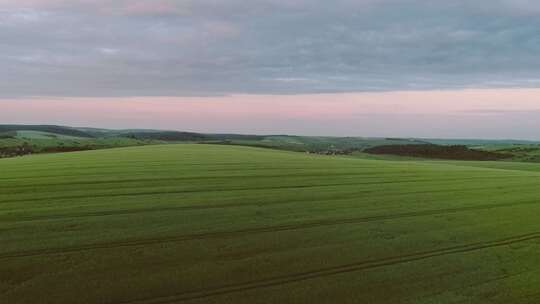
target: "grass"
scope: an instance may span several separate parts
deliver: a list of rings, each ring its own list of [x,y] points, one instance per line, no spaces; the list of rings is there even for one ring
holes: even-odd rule
[[[15,134],[11,137],[0,138],[0,157],[6,157],[1,150],[3,148],[12,148],[16,147],[27,146],[31,153],[48,153],[60,151],[68,149],[79,150],[86,150],[145,145],[162,144],[166,142],[155,140],[146,140],[123,137],[101,137],[97,138],[85,137],[79,137],[48,132],[23,130],[14,132]]]
[[[334,137],[275,135],[208,134],[174,131],[146,130],[118,130],[87,128],[78,128],[49,125],[0,125],[0,158],[42,153],[61,152],[100,149],[144,145],[190,143],[219,144],[259,147],[300,152],[308,152],[324,154],[345,154],[380,145],[412,144],[427,143],[420,140],[411,139],[389,138]]]
[[[540,166],[510,162],[474,162],[365,159],[350,157],[332,157],[236,146],[183,144],[136,147],[0,159],[0,303],[427,303],[531,303],[538,298],[539,273],[540,227],[537,215],[540,211]]]

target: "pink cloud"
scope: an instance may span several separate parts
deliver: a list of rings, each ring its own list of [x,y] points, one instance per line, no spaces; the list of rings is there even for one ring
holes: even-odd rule
[[[273,95],[238,95],[218,97],[145,97],[123,98],[39,98],[19,100],[0,100],[0,122],[8,123],[59,124],[119,128],[155,128],[200,131],[205,132],[275,133],[322,135],[457,137],[499,137],[532,138],[536,135],[531,131],[540,128],[540,89],[487,89],[475,90],[332,94],[294,95],[279,96]]]

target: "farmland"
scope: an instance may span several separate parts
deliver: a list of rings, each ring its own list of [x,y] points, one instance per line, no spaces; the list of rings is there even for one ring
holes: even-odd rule
[[[326,156],[229,145],[171,144],[28,156],[0,160],[0,303],[399,303],[534,303],[539,296],[540,230],[540,165],[512,162],[429,161]]]
[[[303,136],[287,135],[211,134],[190,132],[144,129],[127,129],[123,130],[88,128],[48,125],[0,125],[0,158],[13,157],[34,154],[81,151],[134,146],[188,143],[213,144],[256,147],[299,152],[304,152],[327,155],[353,155],[370,153],[372,159],[379,158],[387,159],[390,155],[413,158],[465,160],[499,160],[525,162],[540,162],[540,142],[520,140],[444,139],[356,137]]]

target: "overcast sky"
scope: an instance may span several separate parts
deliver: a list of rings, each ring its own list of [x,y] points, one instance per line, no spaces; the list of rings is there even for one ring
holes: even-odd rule
[[[235,103],[237,108],[245,108],[244,103],[280,100],[306,105],[314,95],[322,96],[318,117],[274,130],[292,133],[317,133],[318,119],[322,119],[329,107],[341,106],[344,112],[360,106],[368,99],[375,103],[387,93],[398,92],[430,92],[416,98],[431,98],[420,111],[425,115],[456,102],[464,105],[461,119],[477,119],[476,114],[488,112],[503,119],[521,119],[524,111],[537,120],[536,91],[526,88],[540,88],[540,1],[522,0],[243,0],[0,0],[0,121],[28,123],[78,123],[54,118],[42,109],[37,114],[17,112],[15,107],[31,112],[37,108],[29,103],[38,100],[52,110],[54,101],[100,105],[124,104],[126,97],[134,98],[122,115],[131,116],[141,104],[165,99],[176,102],[175,108],[193,101],[192,96],[201,102],[219,99]],[[417,133],[420,128],[429,128],[433,122],[420,125],[404,113],[397,113],[403,125],[381,131],[364,122],[360,130],[349,125],[327,126],[325,132],[337,135],[366,135],[384,133]],[[482,101],[503,91],[508,100],[479,105],[475,100],[449,100],[433,92],[458,92],[483,89]],[[118,127],[137,127],[144,122],[135,118],[120,123],[97,116],[79,123]],[[190,128],[186,125],[155,116],[153,125],[171,128]],[[204,128],[198,122],[191,128],[218,131],[231,126],[208,121]],[[257,122],[247,121],[233,131],[247,133],[261,129]],[[448,134],[461,137],[472,135],[457,125],[453,132],[426,132],[433,136]],[[513,99],[511,90],[531,93],[526,104]],[[379,119],[389,111],[364,113],[363,121]],[[513,133],[504,136],[540,138],[540,134],[519,133],[519,123]],[[343,104],[343,95],[358,97],[356,102]],[[498,128],[496,122],[483,122],[482,129]],[[508,102],[513,102],[520,109],[508,111]],[[473,136],[495,136],[498,132],[478,133]],[[396,105],[415,101],[395,100]],[[152,121],[143,124],[149,128]],[[270,126],[264,132],[274,131]]]

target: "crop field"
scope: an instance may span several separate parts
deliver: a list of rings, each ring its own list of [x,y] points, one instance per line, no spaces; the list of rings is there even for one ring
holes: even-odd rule
[[[368,159],[317,155],[237,146],[190,144],[169,144],[0,159],[0,303],[82,303],[143,304],[186,303],[400,303],[421,304],[444,303],[538,303],[540,291],[540,165],[515,162],[483,162]]]
[[[16,131],[0,133],[0,158],[18,156],[36,153],[50,153],[70,151],[98,149],[156,144],[164,144],[164,142],[149,140],[139,140],[131,138],[119,137],[105,137],[97,138],[81,137],[38,131],[30,131],[24,130],[22,131]],[[16,149],[21,147],[25,148],[21,151]],[[0,130],[2,129],[0,124]]]

